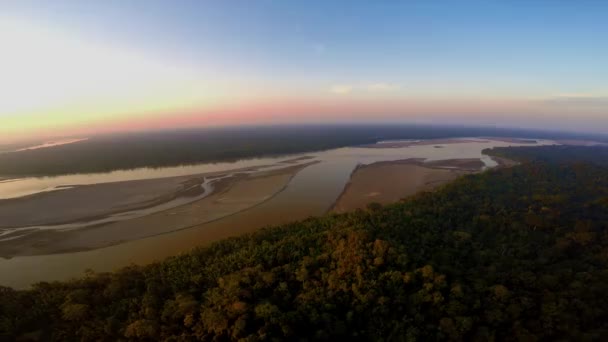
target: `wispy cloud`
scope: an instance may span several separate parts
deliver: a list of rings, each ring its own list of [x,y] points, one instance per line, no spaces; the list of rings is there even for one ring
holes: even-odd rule
[[[359,92],[386,92],[398,90],[400,87],[400,85],[388,83],[380,82],[378,83],[369,83],[357,85],[349,84],[337,84],[330,87],[329,91],[333,93],[342,95],[351,93],[356,91]]]
[[[399,85],[387,83],[375,83],[367,85],[366,90],[379,92],[380,91],[391,91],[396,90],[400,88]]]
[[[599,95],[584,93],[567,93],[565,94],[559,94],[553,97],[544,100],[544,102],[548,104],[560,105],[593,106],[608,106],[608,96],[603,95]]]
[[[554,96],[552,97],[555,98],[585,98],[594,97],[598,96],[596,94],[588,93],[561,93]]]
[[[344,84],[340,85],[334,85],[330,87],[330,92],[341,95],[348,94],[352,92],[355,86]]]

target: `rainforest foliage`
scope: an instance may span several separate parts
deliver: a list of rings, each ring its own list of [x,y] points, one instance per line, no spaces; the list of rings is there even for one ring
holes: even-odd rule
[[[486,154],[516,160],[523,162],[537,162],[560,163],[591,163],[601,165],[608,165],[608,146],[576,146],[562,145],[550,146],[530,146],[508,147],[498,147],[491,149],[487,149],[483,151]]]
[[[309,219],[226,240],[152,265],[128,267],[114,273],[92,274],[71,282],[41,283],[28,290],[0,289],[0,339],[79,340],[251,341],[266,340],[420,340],[487,341],[608,340],[608,168],[597,164],[530,162],[518,166],[464,177],[432,193],[423,193],[391,206],[372,205],[368,210]]]

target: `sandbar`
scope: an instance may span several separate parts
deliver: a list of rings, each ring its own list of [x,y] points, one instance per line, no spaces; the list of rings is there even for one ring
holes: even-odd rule
[[[27,235],[14,240],[0,241],[0,257],[7,257],[48,254],[82,251],[110,246],[128,241],[177,231],[190,228],[227,217],[254,207],[270,199],[285,189],[292,177],[304,168],[318,162],[313,161],[308,163],[290,166],[279,169],[258,172],[249,174],[243,173],[236,173],[229,177],[218,180],[214,185],[214,190],[210,195],[196,201],[180,206],[141,217],[96,226],[70,230],[34,230]]]
[[[419,159],[407,159],[397,161],[381,162],[365,165],[360,165],[353,171],[349,182],[332,207],[331,211],[339,213],[365,208],[369,203],[376,202],[382,204],[394,203],[401,199],[422,191],[430,191],[463,175],[478,172],[483,169],[484,164],[478,159],[456,159],[425,162]]]
[[[496,167],[500,168],[504,168],[511,167],[521,164],[520,163],[514,160],[502,157],[494,156],[490,156],[492,160],[493,160],[499,165]]]

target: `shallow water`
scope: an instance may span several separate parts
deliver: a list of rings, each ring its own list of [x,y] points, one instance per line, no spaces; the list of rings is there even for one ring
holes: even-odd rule
[[[353,169],[359,164],[415,158],[424,158],[429,161],[451,159],[480,158],[488,168],[497,165],[491,158],[482,155],[482,149],[504,146],[532,146],[530,145],[480,139],[476,142],[467,142],[452,144],[418,145],[400,148],[373,148],[351,147],[279,158],[262,158],[245,160],[234,163],[205,164],[161,169],[141,169],[100,174],[46,177],[43,184],[36,179],[21,180],[23,186],[12,194],[26,188],[30,191],[45,191],[48,187],[75,184],[94,184],[96,179],[100,182],[168,177],[265,165],[275,165],[279,162],[305,155],[310,155],[320,162],[307,167],[294,176],[286,189],[271,199],[253,208],[213,222],[202,224],[193,228],[171,232],[104,248],[84,252],[22,257],[0,260],[0,285],[22,287],[38,281],[60,280],[81,275],[85,270],[108,271],[134,263],[144,264],[186,251],[196,246],[225,237],[252,231],[264,226],[278,224],[322,214],[328,210],[344,188]],[[537,145],[555,144],[551,141],[538,140]]]

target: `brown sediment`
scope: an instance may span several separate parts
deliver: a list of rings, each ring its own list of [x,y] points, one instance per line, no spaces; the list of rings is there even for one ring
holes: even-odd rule
[[[204,191],[201,187],[194,188],[195,183],[202,184],[202,177],[196,176],[189,179],[182,177],[129,181],[89,185],[69,186],[62,186],[63,190],[44,192],[11,199],[0,199],[0,228],[7,227],[14,228],[41,225],[54,225],[93,221],[124,212],[149,208],[183,197],[202,195]],[[111,202],[115,194],[131,191],[133,197],[139,196],[144,198],[125,203]],[[138,194],[138,190],[145,188],[149,195]],[[44,212],[40,212],[39,208],[45,208]]]
[[[201,196],[205,193],[201,185],[205,179],[213,180],[228,175],[246,171],[253,172],[258,171],[260,167],[247,167],[238,169],[191,175],[139,180],[124,181],[86,185],[65,185],[58,188],[62,190],[44,192],[23,196],[18,198],[0,199],[0,228],[13,228],[48,225],[60,225],[80,222],[84,223],[103,219],[118,214],[138,210],[143,210],[167,203],[182,198]]]
[[[416,165],[432,169],[456,169],[470,171],[481,171],[485,165],[480,159],[476,158],[447,159],[443,160],[428,160],[424,158],[410,158],[391,161],[381,161],[366,165],[361,164],[357,166],[353,172],[361,168],[382,166],[383,165]]]
[[[316,157],[312,156],[303,156],[301,157],[295,158],[279,162],[279,163],[284,164],[292,164],[297,162],[300,161],[313,159]]]
[[[432,190],[463,175],[481,171],[483,164],[480,160],[466,159],[459,159],[425,162],[419,159],[409,159],[389,162],[380,162],[367,165],[359,165],[352,173],[349,181],[340,195],[329,210],[338,213],[366,207],[371,201],[383,204],[392,203],[421,191],[427,191]]]
[[[363,164],[357,164],[355,168],[350,173],[348,182],[345,185],[342,191],[326,211],[325,213],[334,212],[339,201],[349,189],[351,185],[353,177],[354,174],[361,168],[367,166]]]
[[[95,249],[109,246],[132,240],[164,234],[200,226],[204,224],[223,219],[255,207],[269,200],[285,189],[293,177],[302,169],[318,162],[314,161],[309,163],[291,166],[277,170],[263,171],[257,174],[241,174],[219,180],[214,185],[214,190],[212,194],[199,200],[178,207],[136,218],[74,230],[60,231],[53,230],[38,231],[17,239],[0,242],[0,256],[7,258],[18,256],[65,253]]]
[[[478,171],[484,168],[485,164],[481,160],[477,158],[472,158],[468,159],[454,159],[431,161],[425,162],[420,165],[431,168],[453,168],[461,170],[474,171]]]

